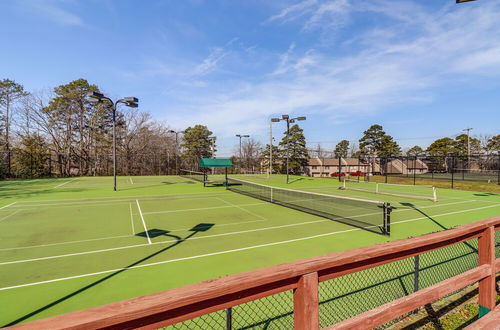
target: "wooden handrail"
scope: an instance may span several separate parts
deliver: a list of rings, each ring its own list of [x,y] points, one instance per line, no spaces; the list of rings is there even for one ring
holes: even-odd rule
[[[284,291],[300,289],[296,295],[297,299],[312,298],[315,294],[300,292],[305,287],[312,288],[310,277],[317,276],[319,282],[399,260],[475,238],[481,238],[489,229],[490,239],[493,228],[500,229],[500,216],[491,218],[443,231],[411,238],[305,259],[233,275],[127,300],[19,325],[12,327],[22,329],[38,329],[42,328],[61,329],[65,328],[82,329],[112,327],[156,327],[169,325],[209,313]],[[498,259],[492,263],[491,243],[479,245],[480,253],[486,247],[491,250],[481,259],[482,269],[488,267],[492,268],[491,273],[500,266]],[[315,312],[310,310],[310,305],[303,302],[294,305],[309,309],[307,313]],[[491,276],[483,284],[484,288],[491,287]]]

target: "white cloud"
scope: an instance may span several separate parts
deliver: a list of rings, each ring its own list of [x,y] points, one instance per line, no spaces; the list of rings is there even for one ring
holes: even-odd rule
[[[196,75],[205,75],[213,71],[217,68],[218,62],[222,60],[228,53],[221,47],[216,47],[211,50],[209,55],[200,64],[195,67],[193,74]]]
[[[276,55],[276,66],[260,76],[245,77],[223,82],[211,81],[214,86],[225,86],[224,93],[207,90],[200,96],[184,106],[183,115],[169,119],[178,126],[192,125],[193,121],[206,124],[220,136],[231,136],[236,131],[250,131],[264,135],[267,129],[269,116],[284,113],[309,115],[326,120],[350,120],[379,112],[389,106],[402,105],[402,116],[404,112],[404,103],[429,102],[439,88],[453,82],[458,77],[474,77],[500,71],[500,4],[493,2],[474,7],[444,7],[436,11],[427,10],[415,3],[396,5],[392,2],[379,1],[375,3],[370,1],[360,3],[356,10],[363,10],[365,14],[378,15],[380,23],[359,32],[350,52],[340,55],[330,49],[309,49],[299,51],[296,44],[292,43],[284,53]],[[307,22],[314,22],[314,26],[329,18],[327,12],[346,14],[352,7],[345,1],[331,3],[341,7],[323,7],[314,1],[305,1],[290,7],[271,17],[271,21],[288,19],[302,10],[310,10],[304,17]],[[214,66],[223,53],[221,49],[213,54],[213,59],[205,61],[206,71]],[[374,34],[376,29],[377,43],[367,42]]]
[[[80,26],[84,25],[83,19],[74,13],[66,9],[62,8],[63,2],[59,1],[47,1],[34,0],[30,1],[25,1],[24,5],[35,10],[36,13],[44,16],[54,22],[61,25],[76,26]]]

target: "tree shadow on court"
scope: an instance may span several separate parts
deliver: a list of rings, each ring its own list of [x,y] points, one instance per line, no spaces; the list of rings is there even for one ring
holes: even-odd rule
[[[159,250],[124,267],[119,270],[112,273],[81,288],[54,301],[13,321],[2,326],[3,327],[11,326],[17,324],[65,301],[89,289],[114,277],[166,251],[171,249],[184,242],[198,233],[210,230],[215,225],[210,223],[201,223],[188,230],[192,232],[182,239],[180,236],[169,234],[168,230],[153,229],[148,231],[148,235],[151,233],[150,237],[166,236],[176,238],[175,242]],[[147,237],[146,232],[137,234],[137,236]]]

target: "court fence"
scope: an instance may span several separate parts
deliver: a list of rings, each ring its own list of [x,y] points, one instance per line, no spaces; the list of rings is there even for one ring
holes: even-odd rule
[[[31,153],[18,149],[7,152],[0,152],[0,179],[9,178],[33,178],[56,177],[87,176],[109,176],[113,174],[113,159],[111,154],[100,154],[96,156],[87,156],[84,159],[72,154],[71,155],[52,153]],[[155,153],[148,153],[129,155],[121,152],[117,154],[117,171],[118,175],[174,175],[182,168],[186,168],[186,161],[179,156],[163,151],[159,151]]]
[[[381,328],[390,325],[419,308],[430,304],[444,297],[449,297],[466,288],[468,293],[478,294],[479,316],[484,316],[496,306],[496,276],[500,271],[500,216],[491,218],[435,233],[296,261],[233,275],[127,300],[19,325],[12,327],[21,329],[106,328],[129,328],[208,329],[293,328],[302,330],[324,328],[328,329]]]
[[[383,176],[386,183],[399,183],[404,178],[411,183],[416,185],[423,181],[427,182],[436,180],[442,182],[447,182],[452,189],[458,181],[471,181],[500,184],[500,153],[464,156],[455,155],[433,156],[408,156],[378,157],[364,156],[352,158],[318,157],[311,159],[309,165],[305,167],[304,172],[308,176],[331,177],[341,179],[346,177],[358,180],[369,181],[371,176],[377,175]]]

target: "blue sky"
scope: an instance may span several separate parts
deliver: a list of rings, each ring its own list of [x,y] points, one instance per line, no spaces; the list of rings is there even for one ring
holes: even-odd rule
[[[208,126],[218,138],[219,156],[229,155],[238,141],[233,134],[248,134],[264,143],[268,141],[269,118],[286,113],[299,116],[306,115],[308,120],[301,124],[312,147],[318,142],[330,150],[341,139],[356,141],[371,124],[378,123],[404,147],[420,144],[425,147],[437,137],[457,135],[463,128],[474,127],[472,134],[500,134],[500,0],[483,0],[457,5],[454,0],[332,0],[274,1],[200,0],[114,0],[20,0],[0,2],[0,42],[3,46],[0,55],[0,78],[14,79],[30,90],[48,89],[82,77],[97,85],[111,97],[139,96],[141,109],[152,113],[155,118],[177,129],[200,123]],[[285,128],[281,122],[273,127],[277,136]]]

